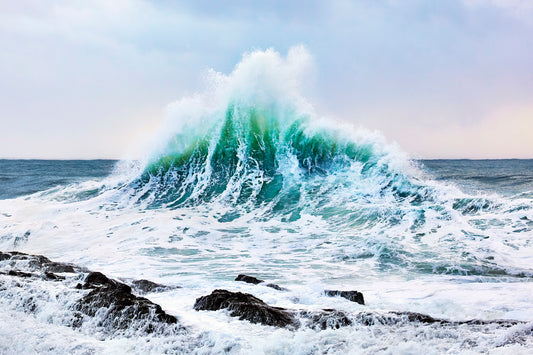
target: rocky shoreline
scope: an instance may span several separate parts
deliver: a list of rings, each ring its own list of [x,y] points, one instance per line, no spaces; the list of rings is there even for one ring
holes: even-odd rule
[[[78,329],[90,324],[93,329],[98,329],[102,336],[141,334],[173,334],[187,331],[187,327],[180,324],[179,318],[166,312],[157,304],[144,297],[146,294],[171,290],[179,287],[158,284],[148,280],[133,280],[124,282],[112,279],[101,273],[72,264],[55,262],[41,255],[31,255],[13,251],[0,253],[0,295],[11,298],[13,307],[27,313],[36,313],[45,302],[57,303],[57,309],[63,310],[66,315],[60,320],[62,324]],[[451,321],[413,312],[392,312],[380,313],[367,311],[352,313],[331,309],[312,311],[271,306],[252,294],[219,289],[215,289],[212,293],[196,299],[194,306],[195,311],[216,311],[225,310],[231,317],[257,324],[288,329],[310,328],[315,330],[339,328],[354,325],[370,326],[378,324],[391,325],[413,324],[447,326],[476,325],[494,325],[500,327],[510,327],[524,322],[512,320],[483,320]],[[363,294],[357,291],[324,290],[324,294],[331,297],[342,297],[354,302],[364,305]],[[37,283],[54,284],[59,290],[54,295],[36,291],[16,292]],[[252,276],[240,274],[235,281],[260,284],[265,282]],[[286,288],[273,284],[265,285],[281,292],[288,292]]]

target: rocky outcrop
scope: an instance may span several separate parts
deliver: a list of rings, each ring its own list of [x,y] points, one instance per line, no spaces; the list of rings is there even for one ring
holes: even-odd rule
[[[198,311],[205,310],[215,311],[227,309],[230,316],[260,324],[278,327],[297,328],[306,327],[319,330],[328,329],[335,329],[356,324],[367,326],[379,325],[398,326],[414,323],[427,324],[436,324],[444,326],[475,325],[483,325],[494,324],[505,327],[515,325],[522,322],[510,320],[492,320],[488,321],[474,320],[452,322],[448,320],[436,318],[424,314],[413,312],[388,312],[384,313],[372,312],[362,312],[354,314],[350,314],[334,309],[325,309],[317,311],[296,310],[270,306],[258,298],[250,294],[217,289],[210,294],[196,299],[194,309]]]
[[[195,301],[194,309],[198,311],[205,310],[215,311],[225,309],[229,311],[229,315],[233,317],[237,317],[241,320],[247,320],[254,323],[278,327],[285,327],[295,329],[303,326],[315,329],[324,329],[328,328],[335,329],[354,324],[348,315],[343,312],[331,309],[326,309],[319,311],[301,311],[270,306],[260,299],[250,294],[217,289],[213,291],[210,295],[200,297]]]
[[[18,252],[0,252],[0,274],[12,277],[11,285],[20,289],[26,287],[32,290],[32,281],[41,280],[52,282],[61,289],[61,295],[76,294],[80,297],[72,303],[70,296],[66,296],[64,307],[73,314],[67,324],[75,328],[80,328],[87,324],[91,324],[90,328],[97,327],[102,334],[124,334],[171,333],[183,330],[179,325],[177,318],[163,311],[161,307],[146,298],[133,294],[130,286],[122,282],[109,278],[101,272],[92,272],[80,267],[71,264],[54,262],[41,255],[31,255]],[[33,292],[21,292],[18,303],[25,312],[37,312],[39,308],[39,302],[53,302],[54,298],[44,295],[38,299]],[[165,289],[165,286],[157,284],[147,280],[139,280],[132,283],[137,288],[145,292]],[[55,301],[61,303],[60,299]]]
[[[241,320],[247,320],[253,323],[259,323],[265,325],[280,327],[294,327],[298,324],[293,313],[283,308],[270,306],[258,298],[250,294],[238,292],[231,292],[226,290],[216,289],[209,295],[197,298],[193,308],[198,311],[203,310],[207,310],[214,311],[223,309],[227,309],[232,317],[237,317]]]
[[[0,252],[0,261],[8,260],[11,266],[21,265],[22,266],[32,270],[51,273],[72,273],[86,271],[86,269],[67,263],[55,262],[41,255],[32,255],[14,251],[10,252]]]
[[[326,290],[324,291],[325,295],[332,297],[339,296],[362,305],[364,305],[364,298],[362,293],[357,291],[346,291],[330,290]]]
[[[147,333],[151,333],[162,324],[177,324],[177,318],[164,312],[160,306],[143,297],[136,296],[131,293],[131,287],[115,280],[110,279],[101,273],[97,272],[90,272],[85,279],[85,284],[80,287],[84,289],[92,289],[88,294],[83,297],[72,308],[94,318],[98,312],[103,314],[100,321],[99,325],[107,329],[126,329],[134,326],[142,329]]]
[[[305,311],[299,313],[300,317],[305,321],[305,325],[310,328],[323,330],[326,329],[339,329],[339,328],[352,325],[354,323],[350,317],[344,312],[332,309],[322,309],[324,310],[311,312]]]

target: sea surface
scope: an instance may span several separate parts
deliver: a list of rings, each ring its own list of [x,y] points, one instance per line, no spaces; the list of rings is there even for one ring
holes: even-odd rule
[[[298,57],[294,52],[286,59],[269,50],[247,55],[230,75],[217,75],[215,87],[196,97],[184,99],[170,106],[169,120],[145,158],[139,161],[78,161],[0,160],[0,250],[41,254],[55,261],[73,263],[121,280],[145,279],[180,288],[145,295],[175,317],[188,333],[166,334],[104,334],[98,326],[72,329],[71,299],[47,282],[35,283],[35,288],[0,287],[0,353],[128,353],[343,354],[496,353],[530,354],[533,350],[533,160],[413,160],[398,147],[388,144],[381,134],[319,118],[291,85]],[[235,319],[226,311],[194,311],[194,301],[218,288],[251,293],[270,305],[305,311],[336,309],[353,318],[353,324],[337,329],[281,329]],[[412,322],[357,322],[360,313],[416,312],[451,321],[447,325]],[[327,290],[357,290],[364,294],[365,306],[323,293]],[[247,274],[284,287],[287,291],[233,281],[238,274]],[[476,320],[488,321],[504,319],[516,321],[512,326],[461,321]],[[29,313],[18,300],[29,297],[38,304]],[[0,281],[10,278],[0,274]]]

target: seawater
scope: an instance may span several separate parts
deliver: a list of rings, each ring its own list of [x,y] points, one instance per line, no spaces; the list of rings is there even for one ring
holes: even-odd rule
[[[0,161],[0,249],[42,254],[56,261],[72,262],[123,279],[142,278],[182,288],[147,295],[192,331],[189,335],[103,338],[90,330],[80,331],[63,326],[63,311],[52,306],[43,307],[35,314],[26,314],[12,306],[13,290],[0,291],[0,349],[4,352],[145,353],[184,352],[211,353],[407,353],[530,352],[532,348],[533,254],[533,160],[439,160],[415,161],[375,133],[320,119],[299,93],[299,68],[305,67],[306,53],[296,48],[285,59],[273,51],[251,53],[228,75],[212,73],[212,85],[205,93],[177,102],[170,107],[169,119],[144,159],[137,161]],[[227,312],[194,312],[195,299],[217,288],[251,293],[274,306],[308,310],[335,308],[354,315],[360,312],[414,311],[453,321],[507,319],[525,321],[513,327],[462,325],[446,327],[413,324],[356,326],[324,330],[280,330],[231,318]],[[323,289],[359,290],[365,295],[366,306],[323,295]],[[287,292],[232,281],[243,272],[288,288]]]

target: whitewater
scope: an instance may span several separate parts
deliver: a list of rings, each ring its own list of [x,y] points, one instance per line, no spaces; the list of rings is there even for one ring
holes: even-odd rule
[[[38,280],[19,286],[8,274],[0,274],[0,353],[187,353],[352,354],[473,353],[531,353],[533,346],[533,186],[532,160],[472,167],[467,161],[456,163],[415,161],[375,132],[320,117],[301,93],[313,60],[303,47],[295,47],[284,57],[273,50],[251,52],[227,75],[210,70],[205,91],[170,104],[166,121],[145,150],[145,157],[136,161],[68,163],[40,162],[33,177],[17,172],[19,162],[0,162],[3,189],[0,193],[0,250],[43,255],[55,261],[72,263],[125,282],[140,278],[175,287],[143,295],[173,316],[186,331],[140,334],[133,330],[106,334],[97,323],[79,328],[70,327],[76,295],[68,293],[63,285]],[[343,312],[353,321],[348,326],[319,328],[280,328],[237,319],[226,310],[212,311],[194,310],[195,300],[218,289],[251,294],[273,306],[306,311],[333,309]],[[450,324],[413,322],[406,319],[390,322],[378,320],[391,312],[415,312],[447,320]],[[329,297],[323,290],[356,290],[364,294],[364,305],[339,297]],[[510,174],[522,168],[525,172],[512,187],[495,178],[487,166]],[[234,281],[238,274],[251,275],[266,281],[257,285]],[[372,324],[358,321],[363,313],[377,316]],[[37,304],[30,312],[22,300],[30,298]],[[478,175],[485,174],[484,185],[471,185]],[[267,282],[282,286],[283,290],[268,287]]]

